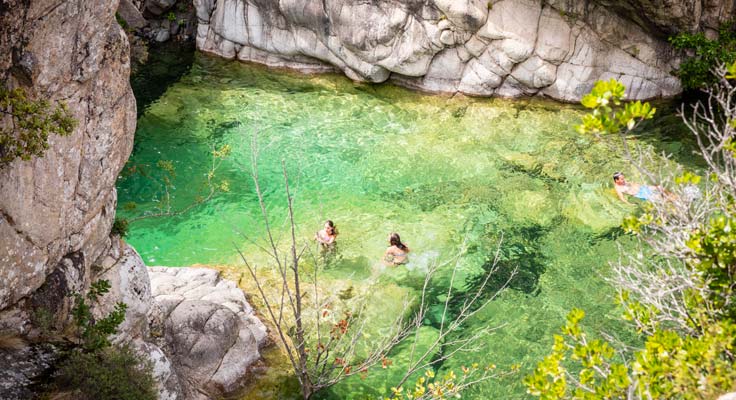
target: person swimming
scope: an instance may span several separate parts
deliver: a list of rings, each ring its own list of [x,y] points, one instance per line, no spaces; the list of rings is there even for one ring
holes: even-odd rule
[[[384,260],[390,265],[396,266],[406,264],[408,261],[408,254],[410,250],[401,240],[399,234],[394,232],[390,234],[389,238],[389,242],[390,246],[386,250],[384,256]]]
[[[625,195],[629,195],[645,201],[651,201],[660,197],[663,190],[660,186],[649,186],[637,183],[627,182],[622,172],[617,172],[613,174],[614,187],[620,200],[627,204],[632,204],[626,199]]]
[[[337,232],[334,222],[330,220],[326,220],[323,229],[317,232],[315,236],[315,240],[325,249],[329,249],[334,248],[336,242]]]

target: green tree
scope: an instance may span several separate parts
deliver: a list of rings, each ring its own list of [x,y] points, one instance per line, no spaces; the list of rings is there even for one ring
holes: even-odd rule
[[[74,129],[77,122],[71,115],[65,103],[60,102],[54,106],[45,99],[31,100],[25,90],[21,88],[9,90],[4,86],[0,86],[0,116],[4,116],[9,119],[9,123],[0,127],[0,168],[19,158],[27,160],[34,156],[41,156],[48,147],[48,138],[50,134],[57,134],[61,136],[69,135]]]

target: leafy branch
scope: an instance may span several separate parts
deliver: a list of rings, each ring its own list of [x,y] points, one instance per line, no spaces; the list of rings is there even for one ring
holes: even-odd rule
[[[48,147],[48,138],[50,134],[65,136],[69,135],[76,126],[77,122],[72,116],[65,103],[60,102],[54,107],[47,99],[31,100],[23,88],[7,89],[4,85],[0,87],[0,117],[4,116],[9,120],[9,124],[0,126],[0,169],[18,158],[28,160],[34,156],[41,156]],[[4,118],[0,118],[1,123]]]

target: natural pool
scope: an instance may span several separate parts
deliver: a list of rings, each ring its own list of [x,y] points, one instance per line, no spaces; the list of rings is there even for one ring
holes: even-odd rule
[[[286,162],[292,181],[299,238],[310,239],[326,218],[334,220],[339,228],[339,257],[324,271],[324,288],[380,279],[384,304],[373,311],[378,325],[387,310],[399,309],[404,295],[416,289],[416,278],[432,260],[453,257],[463,240],[469,241],[468,252],[461,257],[459,290],[470,290],[488,267],[501,236],[501,277],[516,265],[520,269],[509,290],[474,317],[468,327],[505,325],[472,354],[461,354],[441,367],[455,369],[475,361],[496,363],[503,370],[520,363],[520,373],[475,387],[463,397],[477,399],[526,397],[521,379],[550,348],[552,336],[573,306],[587,310],[587,325],[594,331],[605,330],[630,341],[630,333],[620,330],[611,290],[601,277],[627,238],[618,227],[623,216],[635,209],[618,203],[609,179],[614,170],[631,171],[610,147],[576,134],[573,128],[582,114],[580,108],[535,100],[514,101],[423,95],[389,85],[356,84],[338,75],[304,76],[197,55],[191,68],[156,101],[147,106],[139,119],[134,152],[118,183],[119,215],[130,218],[158,207],[164,195],[161,170],[155,166],[159,160],[171,160],[176,172],[170,187],[173,208],[188,206],[200,195],[211,160],[210,150],[229,143],[234,151],[217,171],[217,179],[228,179],[230,190],[180,216],[137,221],[131,225],[127,239],[150,265],[183,266],[197,264],[216,265],[237,279],[244,270],[234,250],[237,245],[261,264],[268,264],[255,245],[240,237],[263,238],[264,232],[249,171],[252,134],[258,132],[260,178],[277,231],[286,229],[281,160]],[[351,379],[323,395],[332,398],[373,398],[386,394],[392,383],[390,370],[364,380]],[[412,249],[410,265],[387,270],[379,263],[390,231],[397,231]],[[250,394],[249,398],[274,398],[278,379],[273,377]],[[658,147],[681,157],[684,151],[678,141],[659,140]],[[438,287],[448,284],[440,279],[432,283]]]

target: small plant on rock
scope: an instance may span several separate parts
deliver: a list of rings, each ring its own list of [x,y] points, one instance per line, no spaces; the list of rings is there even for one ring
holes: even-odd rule
[[[65,103],[61,102],[54,106],[45,99],[31,100],[23,88],[9,89],[2,85],[0,89],[0,123],[6,117],[7,123],[0,126],[0,168],[19,158],[26,161],[35,156],[41,156],[48,147],[48,138],[50,134],[56,134],[62,136],[68,136],[74,129],[77,122],[72,116]]]

